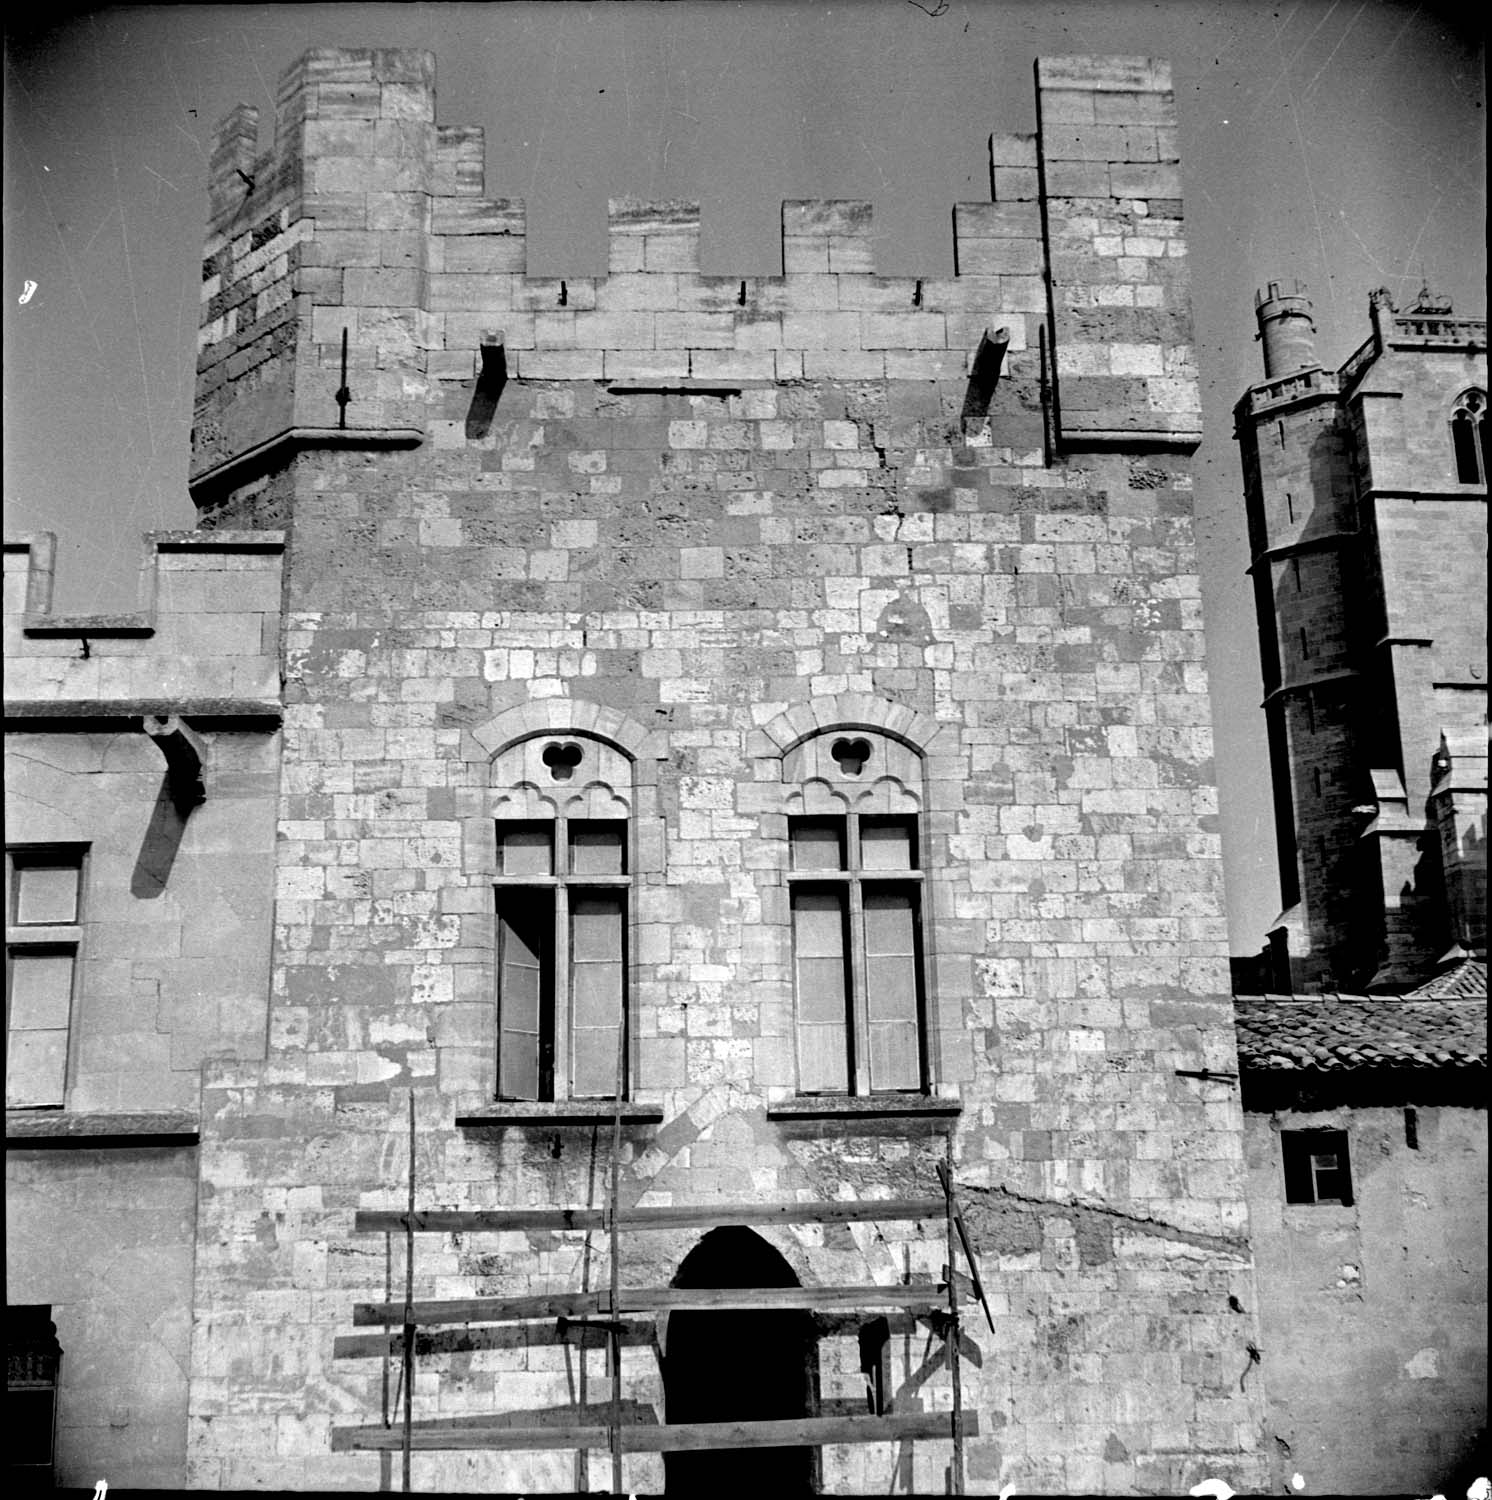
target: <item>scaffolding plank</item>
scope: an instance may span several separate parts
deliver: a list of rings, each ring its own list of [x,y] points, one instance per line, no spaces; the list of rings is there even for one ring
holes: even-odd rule
[[[621,1288],[616,1315],[662,1311],[794,1309],[825,1311],[859,1308],[897,1308],[921,1312],[947,1311],[947,1288],[940,1284],[892,1287],[868,1285],[773,1288]],[[544,1293],[518,1297],[484,1297],[415,1301],[410,1313],[416,1325],[474,1322],[494,1322],[594,1315],[612,1312],[610,1292]],[[352,1320],[357,1327],[404,1323],[404,1303],[355,1303]]]
[[[455,1325],[439,1330],[418,1332],[415,1347],[416,1357],[544,1345],[601,1348],[610,1331],[608,1321],[591,1322],[577,1319],[524,1328],[509,1324],[468,1327]],[[377,1332],[335,1336],[333,1348],[334,1358],[387,1357],[400,1358],[404,1346],[401,1330],[391,1329]],[[651,1347],[657,1338],[653,1318],[644,1316],[622,1323],[622,1335],[624,1347]]]
[[[732,1448],[812,1446],[904,1441],[915,1439],[948,1439],[952,1432],[947,1414],[906,1413],[891,1415],[657,1425],[622,1425],[622,1450],[629,1452],[705,1451]],[[414,1422],[409,1441],[415,1451],[466,1449],[471,1450],[606,1449],[610,1444],[610,1428],[597,1424],[515,1427],[495,1425],[439,1426]],[[397,1430],[374,1426],[334,1429],[332,1436],[332,1451],[392,1450],[401,1447],[402,1436]],[[963,1418],[965,1436],[978,1435],[977,1413],[967,1412]]]
[[[609,1421],[613,1403],[609,1399],[599,1402],[587,1402],[525,1409],[498,1413],[470,1414],[422,1419],[414,1423],[414,1431],[431,1436],[473,1430],[487,1431],[571,1429],[590,1426],[604,1427]],[[622,1408],[624,1425],[645,1426],[659,1425],[654,1402],[624,1397]],[[380,1424],[371,1424],[365,1427],[345,1430],[358,1433],[391,1431]]]
[[[414,1232],[461,1232],[523,1230],[599,1229],[604,1226],[604,1210],[597,1208],[455,1210],[417,1211],[414,1215]],[[408,1215],[402,1210],[358,1210],[354,1219],[354,1232],[404,1232]]]
[[[740,1203],[678,1205],[637,1207],[619,1212],[617,1220],[619,1229],[666,1229],[782,1223],[813,1223],[942,1219],[945,1204],[941,1198],[831,1202],[762,1204]],[[415,1232],[489,1232],[523,1230],[591,1230],[605,1227],[605,1213],[600,1208],[545,1208],[419,1211],[413,1216]],[[399,1210],[358,1210],[354,1222],[354,1232],[403,1232],[409,1215]]]

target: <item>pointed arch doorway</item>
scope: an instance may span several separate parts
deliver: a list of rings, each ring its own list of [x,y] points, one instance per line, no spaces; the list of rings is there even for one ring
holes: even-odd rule
[[[811,1312],[799,1311],[675,1311],[668,1320],[663,1367],[666,1423],[799,1419],[811,1413],[817,1381],[816,1350]],[[747,1494],[808,1496],[817,1490],[818,1451],[810,1447],[732,1449],[664,1454],[667,1495]],[[787,1262],[771,1245],[746,1227],[721,1227],[707,1233],[682,1262],[673,1284],[682,1288],[794,1287],[800,1284]]]

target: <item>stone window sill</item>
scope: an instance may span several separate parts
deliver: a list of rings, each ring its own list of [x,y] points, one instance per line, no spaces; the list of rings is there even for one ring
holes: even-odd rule
[[[603,1100],[588,1101],[504,1102],[490,1104],[457,1116],[456,1125],[462,1129],[527,1126],[571,1126],[588,1127],[612,1124],[617,1113],[615,1105]],[[621,1118],[623,1126],[656,1125],[662,1123],[663,1109],[658,1105],[624,1102],[621,1107]]]
[[[199,1121],[194,1111],[72,1112],[61,1110],[6,1110],[6,1144],[12,1149],[136,1148],[143,1146],[195,1146],[199,1141]]]
[[[768,1119],[873,1119],[906,1117],[929,1118],[955,1118],[961,1113],[961,1103],[955,1099],[909,1094],[889,1094],[857,1097],[833,1096],[802,1096],[768,1103],[767,1113]]]

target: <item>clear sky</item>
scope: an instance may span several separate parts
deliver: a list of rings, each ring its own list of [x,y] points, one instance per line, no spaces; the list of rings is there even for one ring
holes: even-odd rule
[[[207,166],[213,123],[239,100],[257,105],[268,122],[278,73],[311,45],[424,47],[437,53],[439,121],[487,127],[487,193],[527,199],[531,273],[604,275],[607,196],[698,198],[702,204],[704,269],[721,275],[777,272],[781,198],[873,199],[882,272],[933,277],[952,273],[951,205],[988,198],[987,135],[1035,129],[1032,63],[1037,54],[1124,53],[1169,57],[1175,78],[1207,436],[1197,458],[1198,502],[1233,952],[1255,952],[1278,907],[1258,661],[1231,404],[1261,374],[1252,313],[1253,290],[1270,279],[1300,277],[1315,302],[1322,362],[1339,363],[1367,336],[1367,293],[1380,285],[1411,302],[1424,274],[1464,312],[1485,312],[1484,36],[1470,5],[1369,0],[1093,0],[1065,5],[1012,0],[738,0],[620,3],[36,7],[43,20],[6,21],[4,208],[6,529],[59,533],[58,609],[75,612],[133,607],[142,531],[192,526],[186,483]]]

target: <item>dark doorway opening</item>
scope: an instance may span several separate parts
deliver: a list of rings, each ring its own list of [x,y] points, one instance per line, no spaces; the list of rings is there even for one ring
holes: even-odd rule
[[[801,1419],[813,1410],[818,1379],[812,1313],[797,1311],[678,1311],[668,1318],[664,1363],[665,1420],[669,1423]],[[780,1447],[665,1453],[666,1491],[670,1495],[710,1494],[808,1495],[817,1492],[817,1449],[810,1447]],[[672,1284],[682,1288],[794,1287],[800,1284],[784,1258],[757,1234],[742,1227],[723,1227],[706,1234],[684,1260]]]

